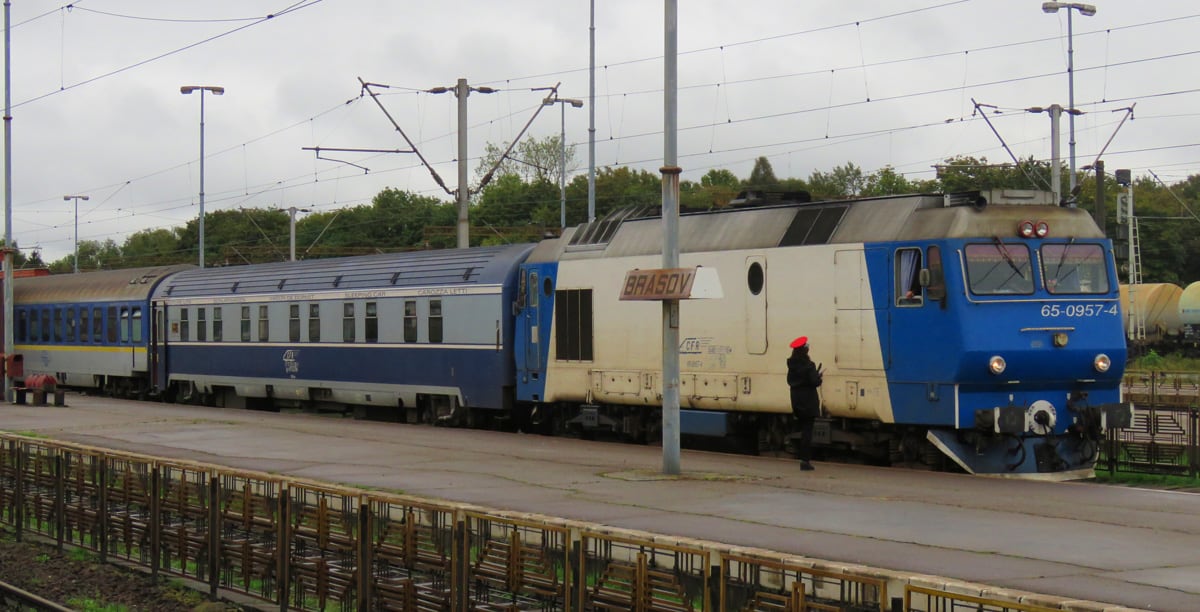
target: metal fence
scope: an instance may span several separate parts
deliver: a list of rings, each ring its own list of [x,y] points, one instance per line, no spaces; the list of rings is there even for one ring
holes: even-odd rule
[[[1126,399],[1134,403],[1135,409],[1130,428],[1109,431],[1105,446],[1102,450],[1097,469],[1105,469],[1112,473],[1145,473],[1200,478],[1200,374],[1179,372],[1131,372],[1126,374],[1124,384]]]
[[[206,584],[214,597],[222,590],[253,597],[281,610],[558,611],[710,612],[729,611],[757,612],[938,610],[1035,611],[1052,609],[1055,598],[805,558],[531,515],[325,485],[306,481],[0,434],[0,521],[19,538],[32,535],[97,552],[102,560],[117,558],[148,569],[154,575],[183,576]]]

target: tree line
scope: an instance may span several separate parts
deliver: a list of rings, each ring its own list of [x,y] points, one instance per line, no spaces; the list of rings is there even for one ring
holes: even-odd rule
[[[945,160],[932,180],[911,180],[888,166],[868,174],[850,161],[827,171],[814,171],[806,178],[778,178],[766,156],[757,159],[749,176],[740,178],[727,169],[711,169],[698,180],[680,182],[680,206],[684,211],[723,208],[742,191],[808,191],[814,200],[995,189],[1049,189],[1050,163],[1029,159],[1016,164],[991,164],[987,159],[963,156]],[[557,136],[523,142],[502,158],[506,145],[489,145],[476,173],[482,179],[499,159],[499,167],[471,201],[472,246],[534,241],[560,231],[560,179],[578,169],[573,146],[566,148],[565,164]],[[311,213],[296,221],[297,259],[454,247],[457,216],[454,202],[387,187],[367,203],[334,211]],[[1133,185],[1145,282],[1169,282],[1181,285],[1200,279],[1200,236],[1193,204],[1200,201],[1199,175],[1169,186],[1149,178],[1137,178]],[[205,217],[205,261],[211,265],[237,265],[287,260],[289,253],[289,216],[286,210],[248,209],[208,212]],[[196,262],[198,253],[198,220],[191,220],[181,227],[144,230],[128,236],[125,241],[81,241],[78,245],[80,271]],[[661,206],[661,176],[647,171],[623,167],[596,169],[595,206],[597,219],[627,206]],[[565,185],[566,221],[569,226],[587,222],[587,173],[575,173]],[[1116,200],[1121,188],[1108,178],[1104,195],[1108,234],[1117,241],[1124,239],[1125,227],[1116,224]],[[1079,207],[1095,210],[1095,178],[1090,175],[1080,178]],[[53,273],[71,272],[75,258],[70,255],[48,264]],[[17,267],[44,265],[34,254],[17,258]]]

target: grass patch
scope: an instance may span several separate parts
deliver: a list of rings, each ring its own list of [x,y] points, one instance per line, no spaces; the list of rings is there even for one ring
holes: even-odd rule
[[[88,597],[76,597],[68,599],[67,604],[70,607],[81,612],[127,612],[128,608],[122,605],[105,603],[99,599]]]
[[[82,562],[94,563],[99,563],[99,557],[94,553],[86,549],[80,548],[71,548],[67,553],[67,557],[73,561]]]
[[[1149,474],[1125,473],[1119,472],[1113,475],[1098,469],[1096,473],[1096,482],[1107,484],[1129,486],[1141,486],[1168,490],[1179,489],[1200,489],[1200,480],[1184,476]]]
[[[1140,371],[1144,372],[1155,371],[1188,372],[1200,372],[1200,358],[1188,357],[1175,353],[1162,355],[1152,350],[1146,354],[1129,361],[1127,365],[1127,371]]]

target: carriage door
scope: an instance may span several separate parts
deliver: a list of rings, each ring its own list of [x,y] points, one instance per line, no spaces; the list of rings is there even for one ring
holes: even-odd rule
[[[745,316],[745,340],[748,353],[761,355],[767,351],[767,292],[765,284],[766,277],[765,273],[766,263],[765,258],[761,256],[753,256],[747,258],[745,263],[747,284]]]
[[[149,341],[147,346],[148,364],[151,388],[160,388],[160,361],[162,357],[162,352],[166,337],[165,318],[165,310],[159,302],[151,302],[151,319]]]
[[[522,314],[526,331],[525,370],[533,372],[540,371],[539,286],[537,271],[531,269],[527,271],[526,281],[523,285],[525,307]]]

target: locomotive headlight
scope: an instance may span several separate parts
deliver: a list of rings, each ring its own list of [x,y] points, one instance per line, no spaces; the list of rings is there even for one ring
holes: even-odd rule
[[[1111,360],[1106,354],[1098,354],[1094,359],[1093,364],[1096,371],[1102,373],[1107,372],[1111,366]]]
[[[988,365],[990,372],[994,375],[1002,374],[1006,368],[1006,362],[1002,357],[997,355],[998,356],[992,356],[989,360]]]
[[[1047,236],[1049,232],[1049,228],[1048,224],[1044,221],[1037,221],[1034,227],[1034,234],[1039,238],[1043,238]]]

